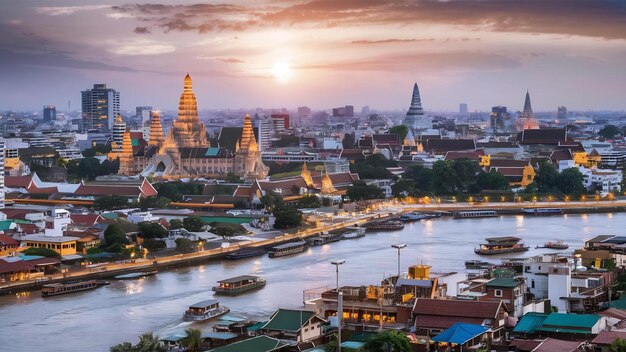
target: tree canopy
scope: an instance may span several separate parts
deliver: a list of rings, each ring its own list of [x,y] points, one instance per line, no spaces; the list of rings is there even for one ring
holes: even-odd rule
[[[346,194],[352,201],[357,201],[373,199],[383,199],[385,196],[383,190],[374,185],[368,185],[363,181],[358,181],[354,182],[352,186],[348,187]]]
[[[159,238],[163,238],[168,236],[168,231],[160,224],[156,222],[140,222],[139,225],[139,231],[142,237],[146,239]]]
[[[97,210],[106,210],[121,209],[128,208],[130,205],[127,198],[122,196],[114,195],[106,196],[97,197],[94,201],[93,207]]]
[[[610,124],[606,124],[598,133],[598,135],[602,137],[607,139],[611,139],[619,135],[621,133],[620,132],[619,128],[614,125]]]
[[[387,169],[387,167],[397,167],[397,162],[387,159],[383,154],[375,154],[368,156],[365,160],[360,160],[350,165],[350,171],[354,173],[358,173],[361,179],[393,179],[394,177]]]
[[[185,218],[184,218],[182,222],[184,228],[189,231],[193,232],[197,232],[201,231],[204,226],[204,224],[199,216],[190,216]]]
[[[399,136],[400,140],[400,142],[404,141],[409,131],[407,126],[402,125],[399,125],[392,127],[389,131],[390,134],[396,134]]]
[[[242,226],[243,225],[230,223],[220,222],[211,223],[211,227],[210,232],[214,233],[219,236],[226,238],[238,235],[244,234],[248,231]]]
[[[61,258],[61,255],[57,252],[51,249],[45,248],[36,248],[32,247],[23,251],[22,253],[26,255],[49,257]]]
[[[127,237],[118,224],[114,223],[110,224],[104,232],[104,241],[103,245],[106,247],[106,251],[113,252],[119,252],[123,246],[130,243]]]
[[[394,330],[387,330],[378,333],[367,340],[365,346],[365,350],[369,352],[391,351],[398,352],[408,352],[412,351],[409,339],[407,337],[403,332]]]
[[[129,342],[125,342],[111,347],[109,352],[166,352],[166,348],[162,346],[159,340],[159,337],[154,335],[151,333],[147,333],[142,335],[141,334],[138,344],[134,345]]]

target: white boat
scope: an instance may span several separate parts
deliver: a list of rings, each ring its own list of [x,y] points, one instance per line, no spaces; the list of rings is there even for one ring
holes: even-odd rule
[[[365,229],[361,227],[354,227],[356,228],[351,228],[348,230],[350,231],[343,234],[343,239],[354,239],[362,237],[366,236],[365,235]]]
[[[218,317],[227,313],[231,310],[228,307],[220,306],[219,301],[214,299],[199,302],[189,306],[189,309],[185,311],[183,318],[186,321],[201,321],[210,319]]]

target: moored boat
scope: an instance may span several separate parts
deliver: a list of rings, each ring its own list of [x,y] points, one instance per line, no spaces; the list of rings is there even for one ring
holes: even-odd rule
[[[365,228],[359,227],[355,227],[351,228],[347,228],[348,232],[344,233],[343,235],[343,239],[354,239],[362,237],[366,236],[365,235]]]
[[[183,319],[186,321],[201,321],[210,319],[218,317],[227,313],[231,310],[228,307],[220,306],[219,301],[214,299],[199,302],[192,305],[184,312]]]
[[[266,254],[267,250],[261,247],[246,247],[248,248],[243,248],[230,253],[225,256],[226,259],[234,260],[247,258],[261,255]]]
[[[496,211],[494,210],[469,210],[465,211],[457,211],[453,213],[454,217],[458,219],[463,218],[476,218],[493,217],[497,217],[498,215]]]
[[[264,287],[266,284],[266,280],[258,276],[248,275],[239,276],[218,281],[219,286],[212,287],[212,289],[216,294],[227,295],[231,295],[229,296],[240,294],[252,290]]]
[[[337,232],[333,232],[329,233],[325,233],[327,234],[322,233],[315,237],[307,239],[306,241],[309,245],[316,246],[322,245],[333,242],[336,242],[342,239],[343,239],[343,233]]]
[[[476,254],[485,255],[493,255],[511,253],[528,251],[529,247],[520,242],[521,240],[520,238],[512,236],[505,236],[501,237],[496,237],[486,238],[486,243],[480,245],[480,248],[477,248],[474,250]]]
[[[493,264],[485,261],[477,260],[467,260],[469,261],[465,261],[465,265],[466,269],[486,269],[492,266],[493,266]]]
[[[113,278],[115,279],[120,279],[118,280],[129,279],[135,279],[153,275],[157,274],[157,273],[157,270],[142,272],[137,272],[131,273],[118,275]]]
[[[562,241],[558,241],[556,242],[547,242],[542,246],[537,246],[536,248],[538,249],[543,248],[560,250],[564,250],[569,248],[569,245],[565,243]]]
[[[59,283],[47,284],[42,286],[42,297],[52,296],[77,292],[82,291],[94,289],[104,285],[108,285],[110,283],[108,281],[100,280],[86,280],[82,281],[77,281],[73,282]]]
[[[400,230],[404,228],[404,224],[400,221],[390,220],[391,221],[377,222],[376,222],[364,225],[367,231],[391,231]]]
[[[540,216],[559,215],[563,214],[564,213],[563,209],[559,208],[524,208],[523,210],[522,208],[522,213],[526,215]]]
[[[299,241],[297,242],[291,242],[283,244],[273,247],[269,250],[269,257],[272,258],[286,256],[295,254],[300,253],[305,251],[307,245],[305,241]]]

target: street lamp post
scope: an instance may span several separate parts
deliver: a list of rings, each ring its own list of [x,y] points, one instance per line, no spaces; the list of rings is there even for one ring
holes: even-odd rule
[[[399,243],[401,244],[395,244],[391,245],[392,248],[396,248],[398,252],[398,260],[397,264],[398,274],[398,280],[400,277],[400,251],[401,249],[406,247],[407,245],[403,243]]]
[[[338,337],[338,347],[336,351],[341,352],[341,339],[342,317],[343,314],[342,309],[342,303],[343,295],[339,291],[339,266],[345,263],[345,259],[337,259],[331,261],[331,265],[332,264],[336,266],[336,291],[338,295],[337,297],[338,301],[337,312]]]

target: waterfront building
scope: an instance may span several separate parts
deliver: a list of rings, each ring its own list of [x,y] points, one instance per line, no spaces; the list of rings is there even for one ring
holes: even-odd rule
[[[425,116],[422,105],[421,100],[419,89],[417,83],[415,83],[413,89],[410,106],[402,123],[403,125],[407,127],[411,130],[420,132],[432,129],[432,118]]]
[[[321,339],[324,335],[323,326],[328,322],[311,311],[303,310],[279,309],[270,317],[270,319],[258,329],[256,333],[282,340],[292,340],[298,343],[308,342]]]
[[[510,315],[519,318],[524,314],[524,309],[525,301],[524,296],[526,292],[526,284],[523,279],[507,278],[495,278],[487,282],[483,282],[470,288],[470,291],[481,294],[476,297],[479,301],[502,301],[507,305],[510,310]]]
[[[120,93],[111,88],[107,88],[105,84],[94,84],[92,89],[88,89],[81,92],[83,127],[85,131],[93,129],[105,132],[111,131],[114,119],[120,112]]]
[[[43,107],[43,122],[48,122],[55,121],[56,119],[56,107],[52,105],[47,105]]]
[[[22,236],[20,240],[21,243],[30,248],[44,248],[53,250],[62,256],[68,256],[76,254],[77,243],[78,237],[68,236],[48,236],[36,234],[32,235]]]
[[[540,128],[535,117],[532,109],[531,102],[529,92],[527,91],[525,98],[523,110],[520,115],[518,121],[518,130],[523,130],[536,129]]]

